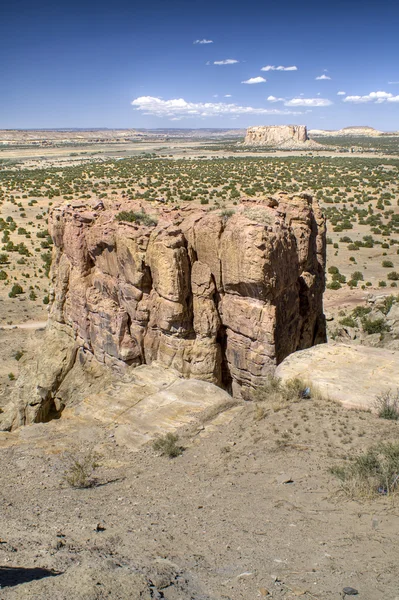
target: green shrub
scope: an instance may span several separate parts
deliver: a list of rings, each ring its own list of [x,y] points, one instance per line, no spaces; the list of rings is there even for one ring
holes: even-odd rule
[[[22,286],[19,284],[14,284],[12,287],[12,288],[8,295],[9,295],[10,298],[13,298],[20,294],[24,293]]]
[[[339,281],[333,281],[330,283],[326,285],[328,286],[326,286],[328,289],[337,290],[341,288],[342,287]]]
[[[351,275],[351,279],[354,280],[359,281],[363,281],[364,279],[363,275],[360,271],[356,271]]]
[[[356,327],[356,322],[352,317],[348,316],[340,320],[339,323],[345,327]]]
[[[328,268],[328,273],[334,275],[334,274],[338,274],[339,273],[339,269],[335,266],[332,266]]]
[[[363,329],[367,334],[382,333],[388,330],[388,327],[383,318],[373,319],[363,318],[362,325]]]
[[[399,273],[395,271],[388,273],[387,278],[389,280],[394,281],[398,281],[399,279]]]
[[[122,211],[115,216],[116,220],[120,221],[131,222],[148,226],[154,226],[157,224],[157,220],[144,212]]]
[[[352,287],[350,288],[357,287],[358,283],[358,280],[357,280],[352,279],[347,282],[348,286]]]
[[[383,312],[384,315],[387,315],[391,308],[395,300],[395,296],[391,295],[384,298],[383,304],[380,308],[381,312]]]
[[[351,313],[354,318],[358,318],[358,317],[362,318],[364,317],[372,311],[371,307],[361,306],[356,306],[352,311],[352,313]]]
[[[382,267],[387,268],[392,268],[394,266],[392,261],[386,260],[385,259],[382,263]]]
[[[0,270],[0,281],[5,280],[9,279],[7,274],[4,270]]]

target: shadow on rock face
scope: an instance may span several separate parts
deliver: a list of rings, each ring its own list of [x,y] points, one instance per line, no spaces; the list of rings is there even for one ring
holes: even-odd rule
[[[7,567],[0,566],[0,588],[11,587],[17,586],[17,585],[30,582],[35,580],[39,580],[48,577],[59,576],[62,572],[57,572],[42,568]]]

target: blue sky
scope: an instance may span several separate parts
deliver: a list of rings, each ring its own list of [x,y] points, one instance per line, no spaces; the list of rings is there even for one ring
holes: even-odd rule
[[[311,128],[338,128],[351,125],[368,125],[385,130],[399,130],[399,3],[394,0],[281,1],[249,0],[242,2],[219,0],[195,2],[178,0],[143,2],[121,0],[114,4],[100,0],[71,0],[67,3],[45,0],[13,0],[0,10],[0,128],[95,127],[244,127],[261,124],[305,123]]]

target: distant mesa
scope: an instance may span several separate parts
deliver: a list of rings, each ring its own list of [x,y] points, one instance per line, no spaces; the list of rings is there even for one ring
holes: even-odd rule
[[[256,126],[248,128],[246,134],[244,142],[244,146],[266,146],[284,149],[312,148],[318,146],[317,143],[309,139],[306,125],[283,125],[281,126]]]
[[[337,130],[328,130],[314,129],[309,131],[309,135],[317,137],[318,136],[323,137],[321,136],[328,137],[328,136],[335,137],[358,137],[362,136],[367,137],[372,137],[387,136],[391,135],[397,136],[399,132],[384,132],[373,128],[369,126],[350,126]]]

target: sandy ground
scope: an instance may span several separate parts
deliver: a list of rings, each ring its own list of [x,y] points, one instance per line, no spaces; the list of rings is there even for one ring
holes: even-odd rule
[[[399,571],[399,517],[397,501],[381,496],[373,500],[353,500],[342,493],[338,482],[328,469],[343,462],[347,456],[367,447],[377,439],[397,439],[398,425],[364,412],[349,411],[331,403],[308,400],[278,412],[269,411],[264,419],[257,420],[256,406],[247,402],[231,422],[220,425],[199,419],[191,428],[180,431],[184,454],[173,460],[157,455],[150,445],[135,453],[116,444],[112,426],[82,429],[69,453],[88,453],[92,448],[100,455],[96,486],[88,489],[72,489],[62,478],[68,464],[62,442],[68,423],[62,420],[25,428],[20,434],[2,434],[1,462],[8,467],[2,471],[2,522],[0,546],[0,599],[79,600],[161,598],[168,600],[233,600],[257,598],[339,600],[346,585],[357,589],[361,600],[398,600]]]

